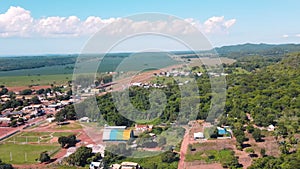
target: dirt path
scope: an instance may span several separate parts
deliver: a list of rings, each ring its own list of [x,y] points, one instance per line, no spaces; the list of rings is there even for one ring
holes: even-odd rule
[[[37,164],[29,164],[15,165],[14,163],[13,167],[17,169],[43,169],[47,168],[46,165],[47,164],[39,163]]]
[[[248,153],[245,152],[245,149],[242,150],[244,151],[237,150],[236,146],[234,146],[234,149],[233,149],[235,153],[235,156],[238,156],[239,158],[238,160],[240,164],[242,164],[244,169],[248,168],[251,165],[252,161],[252,160]],[[236,138],[234,137],[233,138],[233,139],[236,143]],[[244,144],[246,144],[249,142],[244,142]]]
[[[187,165],[187,169],[223,169],[222,165],[218,163],[206,164],[198,164],[198,165],[194,163],[188,163]]]
[[[185,156],[188,148],[190,136],[189,135],[189,128],[187,127],[183,127],[186,129],[183,141],[182,142],[180,152],[180,160],[178,164],[178,169],[185,169]]]

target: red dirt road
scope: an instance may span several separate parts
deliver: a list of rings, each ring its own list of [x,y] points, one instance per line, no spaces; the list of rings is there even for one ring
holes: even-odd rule
[[[189,129],[188,127],[184,128],[186,129],[183,141],[182,142],[180,152],[180,160],[178,164],[178,169],[185,169],[185,155],[187,151],[189,143]]]
[[[26,86],[20,86],[8,87],[6,88],[10,91],[17,92],[27,89],[31,88],[29,89],[35,90],[44,89],[51,88],[51,86],[49,85],[47,86],[34,86],[30,87]]]

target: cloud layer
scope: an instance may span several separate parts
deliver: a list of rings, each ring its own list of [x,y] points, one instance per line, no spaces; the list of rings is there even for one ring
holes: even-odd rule
[[[281,36],[283,37],[281,38],[300,38],[300,34],[296,34],[292,35],[285,34]]]
[[[32,17],[30,11],[20,7],[11,6],[6,12],[0,15],[0,37],[71,37],[88,36],[98,31],[104,26],[111,23],[116,24],[116,29],[109,31],[108,34],[116,34],[125,31],[133,32],[138,30],[140,31],[146,28],[149,30],[149,27],[155,31],[166,30],[170,31],[172,33],[178,33],[189,34],[195,31],[186,25],[189,23],[200,29],[204,34],[221,34],[228,33],[228,30],[236,23],[236,19],[227,20],[222,16],[213,16],[202,23],[192,18],[181,20],[172,20],[171,22],[163,21],[135,21],[125,18],[111,18],[105,19],[95,16],[90,16],[84,20],[82,20],[76,16],[62,17],[56,16],[36,19]]]

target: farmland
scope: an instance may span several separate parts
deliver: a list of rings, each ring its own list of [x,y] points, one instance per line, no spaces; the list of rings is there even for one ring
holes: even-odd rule
[[[8,87],[21,86],[38,85],[38,86],[54,84],[64,84],[72,79],[72,75],[75,69],[80,70],[80,73],[111,72],[146,71],[148,70],[159,69],[176,64],[181,63],[182,61],[186,62],[186,60],[179,61],[171,57],[166,53],[142,53],[138,54],[132,54],[128,57],[129,54],[115,54],[111,56],[104,56],[95,57],[94,55],[90,56],[81,56],[75,65],[76,57],[64,56],[41,56],[35,57],[31,56],[25,57],[6,57],[0,58],[2,62],[0,65],[0,84]],[[218,62],[218,59],[202,58],[192,58],[190,67],[201,62],[210,63]],[[222,63],[232,63],[236,60],[225,58],[221,58]],[[15,64],[19,62],[21,63],[26,62],[27,67],[17,67]],[[59,63],[60,59],[64,60],[64,64]],[[5,65],[6,62],[11,64]],[[13,63],[9,62],[13,59]],[[31,60],[28,64],[27,60]],[[53,62],[56,60],[57,63]]]
[[[56,56],[40,56],[36,58],[38,66],[34,64],[35,57],[8,57],[0,58],[2,62],[0,65],[1,68],[0,73],[0,85],[4,85],[8,87],[15,86],[43,85],[58,84],[64,84],[68,81],[72,80],[72,76],[75,67],[82,73],[106,72],[115,71],[128,71],[135,70],[133,71],[146,70],[152,68],[160,68],[178,63],[172,59],[167,55],[162,55],[153,53],[149,54],[148,52],[146,56],[142,55],[128,57],[124,55],[119,54],[116,56],[109,56],[104,58],[100,58],[93,56],[95,55],[79,58],[78,62],[75,66],[75,60],[73,60],[77,58],[66,56],[62,56],[58,58],[58,60]],[[17,67],[15,64],[14,62],[20,62],[21,63],[25,63],[29,66],[23,67]],[[66,64],[59,64],[59,59],[65,60]],[[34,61],[28,64],[27,60],[31,60]],[[5,65],[6,62],[10,63],[12,65]],[[14,60],[13,63],[8,61]],[[57,63],[54,63],[55,58],[56,60]],[[145,57],[148,55],[152,57]],[[47,63],[42,64],[43,61]]]
[[[72,79],[72,74],[58,74],[54,75],[43,75],[25,76],[0,76],[0,81],[1,85],[4,85],[10,87],[22,86],[37,85],[41,85],[60,84],[64,84],[68,81]]]

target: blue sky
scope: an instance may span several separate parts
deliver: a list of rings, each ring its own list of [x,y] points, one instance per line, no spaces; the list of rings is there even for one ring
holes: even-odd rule
[[[81,0],[45,0],[41,1],[35,0],[1,0],[0,5],[0,36],[0,55],[21,55],[40,54],[63,53],[78,53],[91,35],[93,31],[88,30],[89,33],[81,34],[91,27],[86,26],[85,30],[77,30],[76,25],[80,26],[84,25],[86,20],[91,16],[99,18],[95,24],[98,26],[114,19],[134,14],[148,12],[156,12],[174,15],[184,19],[193,19],[193,23],[197,23],[210,42],[215,46],[244,43],[300,43],[300,24],[299,20],[300,12],[299,8],[300,1],[294,0],[278,1],[280,0],[254,0],[250,1],[228,0],[206,0],[190,1],[166,0],[162,1],[156,0],[149,1],[133,0],[129,1],[121,0],[118,1],[114,0],[107,1],[91,0],[87,1]],[[59,25],[55,27],[40,26],[45,22]],[[212,26],[204,23],[212,18],[216,23]],[[73,26],[69,27],[63,22],[72,22]],[[76,17],[69,18],[71,15]],[[224,25],[230,25],[225,28]]]

